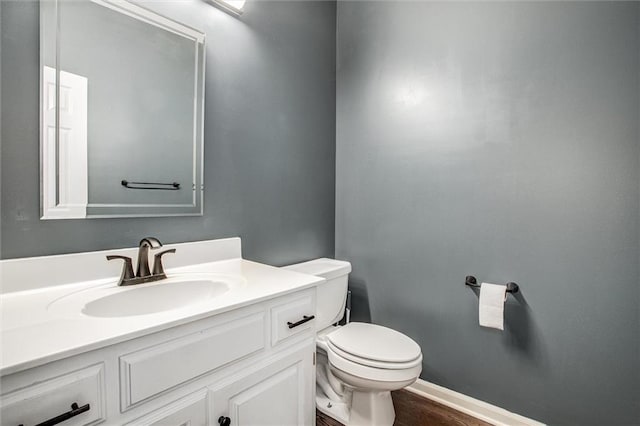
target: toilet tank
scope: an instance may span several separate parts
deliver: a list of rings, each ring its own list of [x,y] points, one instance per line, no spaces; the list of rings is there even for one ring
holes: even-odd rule
[[[323,329],[341,320],[344,316],[348,284],[348,275],[351,271],[351,265],[349,262],[325,258],[322,258],[283,267],[285,269],[325,278],[326,282],[317,286],[317,292],[316,326],[318,331]]]

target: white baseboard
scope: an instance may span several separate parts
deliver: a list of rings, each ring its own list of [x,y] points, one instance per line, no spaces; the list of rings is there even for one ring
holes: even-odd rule
[[[423,380],[419,378],[415,383],[405,389],[411,392],[449,407],[479,419],[497,426],[543,426],[544,424],[535,420],[513,413],[488,403]]]

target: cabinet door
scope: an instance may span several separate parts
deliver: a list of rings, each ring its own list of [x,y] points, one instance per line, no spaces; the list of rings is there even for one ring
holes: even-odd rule
[[[127,424],[129,426],[204,426],[207,424],[206,401],[207,389],[202,390],[187,396],[165,406],[153,412],[135,420]]]
[[[223,424],[226,417],[230,418],[229,426],[297,426],[314,424],[314,404],[315,368],[314,363],[315,345],[311,339],[302,346],[288,350],[284,356],[242,376],[236,377],[222,385],[211,389],[212,420],[215,425]]]

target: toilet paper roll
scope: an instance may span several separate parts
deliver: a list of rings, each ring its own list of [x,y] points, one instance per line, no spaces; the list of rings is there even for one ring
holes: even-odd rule
[[[479,323],[481,326],[504,330],[504,303],[506,299],[506,286],[488,283],[482,283],[481,285],[479,301]]]

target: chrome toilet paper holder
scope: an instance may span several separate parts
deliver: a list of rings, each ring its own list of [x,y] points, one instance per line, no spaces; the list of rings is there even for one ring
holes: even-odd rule
[[[480,288],[481,286],[482,285],[478,284],[477,279],[473,276],[470,275],[465,277],[465,285],[471,287]],[[509,293],[514,294],[518,292],[519,290],[519,285],[514,282],[508,282],[506,285],[506,292]]]

